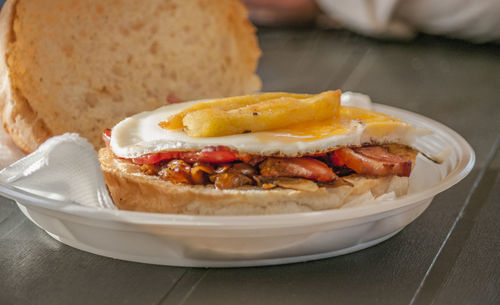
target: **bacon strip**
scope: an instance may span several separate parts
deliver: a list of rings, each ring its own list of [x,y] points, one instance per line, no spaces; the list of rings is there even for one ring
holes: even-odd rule
[[[232,162],[238,159],[238,153],[224,146],[218,146],[216,147],[211,146],[205,147],[202,150],[194,152],[182,152],[180,158],[189,162],[197,162],[220,163],[227,163]]]
[[[392,154],[380,146],[366,146],[368,147],[352,148],[342,148],[335,151],[330,155],[333,163],[338,166],[347,166],[359,174],[378,176],[382,176],[395,175],[407,177],[410,175],[412,167],[412,163],[411,159]]]
[[[303,157],[301,158],[268,158],[263,162],[259,166],[262,176],[267,177],[298,177],[310,179],[322,182],[330,182],[337,179],[337,175],[324,163],[315,159],[307,157]]]
[[[161,152],[148,154],[132,159],[132,162],[136,164],[154,164],[164,160],[181,159],[189,163],[201,162],[214,163],[227,163],[239,160],[245,160],[250,155],[240,154],[238,152],[231,150],[227,147],[221,146],[214,147],[210,146],[198,151],[181,151]]]

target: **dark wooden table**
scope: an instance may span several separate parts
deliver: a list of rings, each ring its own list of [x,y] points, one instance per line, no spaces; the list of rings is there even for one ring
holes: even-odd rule
[[[341,31],[295,30],[261,30],[259,34],[263,54],[259,71],[264,83],[264,90],[273,90],[315,92],[332,88],[360,91],[371,95],[375,101],[411,110],[442,122],[462,134],[473,146],[477,155],[476,167],[466,179],[451,189],[437,196],[426,212],[396,236],[374,247],[345,256],[304,263],[260,268],[214,269],[181,268],[141,264],[105,258],[73,249],[54,240],[24,217],[12,201],[0,198],[0,304],[240,304],[500,304],[500,156],[498,152],[500,128],[500,46],[489,45],[483,46],[425,36],[407,43],[377,41]]]

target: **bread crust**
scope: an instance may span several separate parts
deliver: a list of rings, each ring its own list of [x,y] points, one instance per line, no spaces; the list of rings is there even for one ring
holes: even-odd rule
[[[389,177],[373,178],[357,176],[349,179],[354,186],[321,187],[315,192],[301,191],[281,188],[266,190],[256,188],[227,190],[218,190],[209,186],[175,184],[162,180],[156,176],[150,176],[143,174],[140,170],[140,166],[114,156],[106,147],[99,151],[99,159],[110,194],[115,204],[119,209],[135,211],[180,214],[203,215],[255,215],[304,212],[339,208],[346,203],[350,202],[368,192],[378,196],[392,190],[399,196],[407,193],[408,186],[408,178],[393,176]]]
[[[26,152],[32,152],[49,137],[67,132],[76,132],[87,138],[97,149],[102,146],[100,135],[103,129],[108,128],[127,116],[140,112],[157,108],[173,100],[188,100],[246,94],[260,90],[261,83],[255,72],[260,52],[255,35],[255,28],[248,22],[246,8],[237,0],[227,0],[220,2],[200,0],[174,1],[172,5],[163,1],[147,2],[151,9],[144,5],[142,12],[135,12],[132,8],[140,3],[132,1],[124,1],[123,6],[114,2],[79,1],[72,4],[65,0],[43,3],[25,0],[9,0],[4,4],[0,17],[0,119],[3,128],[10,135],[17,146]],[[164,15],[183,10],[185,17],[199,20],[205,10],[214,14],[209,37],[197,40],[198,30],[186,28],[187,33],[180,33],[174,38],[170,37],[170,25]],[[140,21],[129,22],[117,15],[109,16],[112,26],[102,29],[103,24],[88,25],[89,22],[100,22],[99,14],[109,14],[121,10]],[[192,40],[186,42],[186,53],[189,58],[180,58],[184,50],[177,52],[162,47],[183,43],[183,36]],[[82,50],[85,46],[95,44],[94,39],[99,40],[99,47],[92,47],[96,54],[85,57],[89,50]],[[214,44],[218,51],[204,57],[206,45]],[[82,17],[82,28],[73,28],[75,17]],[[135,42],[146,35],[151,40],[144,42]],[[84,32],[91,28],[100,29],[89,34]],[[132,79],[132,71],[142,71]],[[200,79],[210,80],[199,86]],[[223,28],[223,35],[214,35]],[[124,48],[115,47],[123,42]],[[208,60],[208,56],[215,56],[214,60]],[[144,83],[140,83],[135,79],[144,79]],[[161,10],[152,6],[164,6]],[[136,50],[124,46],[136,46]],[[115,21],[124,21],[119,26]]]
[[[0,15],[0,77],[1,75],[0,82],[1,80],[0,89],[0,115],[2,114],[5,102],[10,99],[11,95],[8,73],[7,62],[6,64],[7,50],[8,45],[12,33],[11,31],[11,27],[13,16],[13,7],[16,1],[7,1],[2,8]]]

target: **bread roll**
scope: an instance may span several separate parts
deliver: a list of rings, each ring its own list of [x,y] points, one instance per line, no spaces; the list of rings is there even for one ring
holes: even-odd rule
[[[356,175],[348,178],[354,186],[321,187],[315,192],[279,188],[268,190],[264,190],[256,187],[244,189],[220,190],[210,186],[176,184],[162,180],[157,176],[149,176],[142,173],[140,166],[114,156],[106,147],[99,151],[99,159],[110,194],[115,204],[119,209],[148,212],[199,215],[254,215],[305,212],[338,208],[344,204],[356,199],[369,192],[375,196],[381,195],[388,192],[394,192],[398,196],[406,194],[408,187],[408,178],[394,176],[371,178]]]
[[[155,0],[141,1],[131,0],[109,1],[81,0],[77,1],[57,0],[34,1],[30,0],[8,0],[3,7],[0,18],[0,117],[4,128],[23,151],[32,152],[48,137],[66,132],[76,132],[88,138],[96,148],[101,146],[100,135],[104,128],[112,127],[125,117],[142,111],[154,109],[171,101],[220,97],[247,94],[260,89],[260,79],[254,74],[260,53],[253,27],[247,19],[247,9],[237,0]]]

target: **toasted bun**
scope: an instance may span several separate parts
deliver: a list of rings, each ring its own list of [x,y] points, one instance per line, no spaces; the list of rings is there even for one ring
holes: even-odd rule
[[[66,132],[77,132],[86,137],[97,147],[101,147],[100,134],[103,129],[114,125],[125,117],[142,111],[154,109],[176,99],[189,100],[247,94],[260,89],[260,79],[254,74],[260,53],[253,27],[248,21],[246,8],[237,0],[190,0],[106,1],[84,0],[78,1],[56,0],[48,1],[8,0],[2,10],[0,18],[0,113],[3,126],[20,148],[27,152],[33,151],[48,137]]]
[[[228,190],[218,190],[209,186],[175,184],[162,180],[156,176],[149,176],[142,173],[139,166],[125,160],[116,158],[108,149],[104,148],[99,151],[99,159],[110,194],[115,204],[119,209],[137,211],[164,213],[202,215],[249,215],[303,212],[339,208],[344,204],[352,201],[369,192],[376,197],[393,190],[398,196],[406,194],[408,187],[408,178],[395,176],[379,178],[369,178],[358,176],[348,178],[355,186],[320,187],[316,192],[311,192],[286,189],[278,189],[264,190],[256,188]]]

